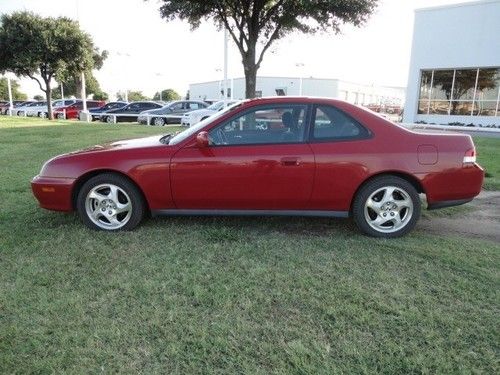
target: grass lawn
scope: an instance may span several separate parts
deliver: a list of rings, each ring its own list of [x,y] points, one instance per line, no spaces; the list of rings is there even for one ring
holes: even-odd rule
[[[287,218],[160,218],[147,221],[134,232],[111,234],[87,230],[73,214],[54,213],[40,209],[31,194],[29,182],[45,160],[57,154],[108,140],[163,133],[172,129],[131,125],[83,124],[73,122],[0,118],[0,373],[140,373],[186,374],[190,373],[307,374],[364,373],[408,374],[425,373],[499,373],[499,325],[500,245],[475,239],[430,235],[419,229],[401,240],[376,240],[362,236],[348,220]],[[481,160],[498,180],[498,164],[483,161],[488,153],[498,159],[497,143],[476,139]]]
[[[485,168],[485,173],[484,188],[488,190],[500,190],[500,139],[496,138],[475,137],[474,141],[478,154],[477,159],[479,164]]]

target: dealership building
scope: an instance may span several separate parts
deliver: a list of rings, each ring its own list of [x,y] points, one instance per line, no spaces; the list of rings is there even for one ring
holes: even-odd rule
[[[380,105],[403,106],[405,94],[405,89],[401,87],[391,87],[360,84],[336,79],[306,78],[296,77],[268,77],[258,76],[256,84],[256,97],[279,96],[316,96],[336,98],[348,101],[354,104],[367,105],[371,104]],[[223,97],[223,81],[213,81],[209,82],[189,84],[190,99],[217,99]],[[241,99],[245,98],[245,78],[236,78],[228,81],[228,97],[235,99]]]
[[[419,122],[446,124],[455,122],[485,126],[490,125],[500,125],[500,0],[483,0],[465,3],[421,9],[415,11],[415,20],[411,59],[404,112],[404,122],[410,123]]]

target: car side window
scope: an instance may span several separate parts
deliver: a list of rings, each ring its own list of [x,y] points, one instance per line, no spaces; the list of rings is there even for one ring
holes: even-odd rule
[[[211,145],[236,145],[259,144],[299,143],[304,141],[305,137],[305,130],[307,106],[303,105],[272,105],[270,106],[263,106],[255,108],[224,123],[209,131],[209,138]]]
[[[369,135],[369,131],[355,120],[338,109],[334,107],[326,105],[316,106],[313,126],[312,137],[315,140],[327,140],[350,139],[367,138]]]

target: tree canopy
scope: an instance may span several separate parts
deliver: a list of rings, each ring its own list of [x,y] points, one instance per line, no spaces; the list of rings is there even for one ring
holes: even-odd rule
[[[19,90],[19,83],[15,80],[11,80],[11,88],[12,96],[13,100],[25,100],[27,99],[27,95]],[[0,99],[5,100],[9,100],[8,87],[7,78],[3,77],[1,78],[0,79]]]
[[[181,97],[175,90],[171,89],[166,89],[161,91],[161,95],[160,96],[160,92],[156,92],[153,98],[153,100],[172,101],[181,99]]]
[[[188,22],[192,28],[197,28],[203,20],[213,20],[221,28],[226,28],[229,32],[241,55],[246,79],[246,97],[255,97],[256,77],[266,52],[275,41],[294,31],[306,33],[314,33],[321,30],[339,33],[343,24],[362,25],[376,8],[378,0],[312,0],[308,1],[300,0],[162,0],[160,11],[162,17],[169,21],[177,18]]]
[[[77,22],[68,18],[62,17],[55,18],[51,17],[44,18],[29,12],[16,12],[9,15],[5,14],[0,19],[0,72],[10,71],[19,76],[29,77],[38,82],[40,89],[46,94],[46,98],[49,104],[49,115],[52,119],[51,101],[52,97],[51,81],[57,76],[62,75],[75,76],[79,73],[88,71],[96,65],[95,56],[102,55],[94,45],[90,36],[81,30]]]
[[[127,91],[127,95],[125,94],[126,93],[121,91],[116,94],[117,98],[117,100],[123,101],[128,100],[129,102],[138,101],[150,100],[150,98],[142,93],[142,91],[135,91],[131,90],[133,91]]]

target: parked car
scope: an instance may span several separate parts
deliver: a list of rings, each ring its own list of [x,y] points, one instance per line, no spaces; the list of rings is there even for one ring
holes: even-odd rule
[[[91,121],[95,121],[100,119],[101,114],[111,110],[118,109],[125,107],[128,103],[129,102],[118,101],[116,102],[110,102],[100,107],[88,109],[89,112],[91,117]],[[78,117],[81,121],[81,110],[78,115]]]
[[[153,109],[142,112],[137,121],[142,124],[147,124],[148,119],[147,116],[150,116],[150,125],[162,126],[169,123],[180,123],[183,115],[187,112],[208,107],[207,103],[200,101],[193,101],[190,100],[186,101],[173,101],[159,109]],[[158,114],[158,117],[154,116]]]
[[[77,119],[80,111],[83,109],[83,100],[77,100],[76,102],[68,106],[60,106],[56,108],[53,112],[55,117],[59,119]],[[86,102],[87,108],[96,108],[101,107],[106,103],[101,100],[87,100]]]
[[[367,110],[340,100],[299,97],[280,97],[244,101],[228,108],[176,135],[171,134],[117,142],[58,156],[45,163],[40,172],[32,181],[33,193],[43,208],[59,211],[77,211],[85,224],[91,228],[110,231],[134,229],[149,212],[153,215],[271,215],[337,217],[352,217],[361,231],[372,236],[389,238],[405,235],[415,226],[421,211],[420,194],[425,194],[428,210],[467,203],[480,193],[485,171],[476,163],[475,149],[471,136],[460,134],[416,133],[393,123]]]
[[[43,105],[46,105],[46,102],[40,101],[36,101],[34,102],[29,103],[25,103],[13,109],[13,115],[21,116],[25,116],[27,111],[35,107]]]
[[[233,105],[237,101],[227,101],[221,100],[205,108],[191,111],[184,114],[181,119],[181,125],[190,127],[203,120],[207,118],[228,106]]]
[[[13,110],[19,107],[33,103],[33,101],[15,100],[13,102]],[[10,105],[8,101],[7,103],[1,106],[0,107],[0,114],[5,115],[9,114],[8,113],[9,107]]]
[[[162,105],[152,101],[140,101],[138,102],[133,102],[121,108],[110,110],[104,113],[100,117],[100,121],[105,122],[111,123],[118,122],[137,122],[139,114],[140,113],[146,110],[153,109],[157,109],[162,107]]]
[[[46,103],[42,105],[35,106],[26,111],[26,115],[32,117],[48,118],[48,107]],[[59,107],[68,106],[75,103],[77,99],[67,99],[63,100],[56,100],[52,102],[52,107],[53,111],[57,109]]]

